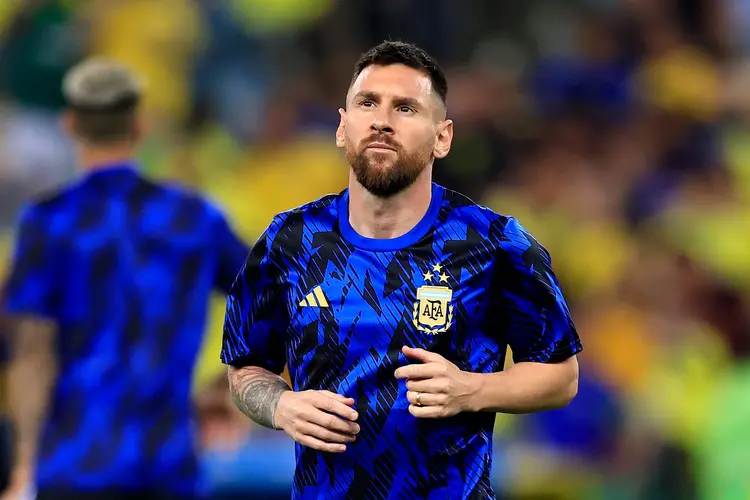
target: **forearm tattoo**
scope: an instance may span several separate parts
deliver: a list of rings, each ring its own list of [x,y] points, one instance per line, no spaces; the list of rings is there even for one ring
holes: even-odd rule
[[[271,428],[275,428],[274,419],[275,410],[282,393],[291,389],[281,377],[261,368],[255,367],[248,367],[238,368],[230,367],[228,373],[231,397],[237,407],[246,415],[258,424]]]

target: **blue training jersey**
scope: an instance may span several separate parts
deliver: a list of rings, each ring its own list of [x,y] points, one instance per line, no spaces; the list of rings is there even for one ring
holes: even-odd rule
[[[142,178],[130,164],[108,166],[94,172],[50,198],[31,204],[21,215],[12,270],[5,292],[5,310],[11,314],[50,318],[58,325],[57,346],[59,373],[41,443],[36,473],[37,489],[59,491],[128,490],[194,495],[200,484],[195,453],[191,398],[191,384],[194,364],[201,345],[211,290],[227,292],[250,250],[233,234],[221,213],[202,198],[179,188],[157,184]]]
[[[488,373],[503,370],[507,345],[511,346],[515,361],[559,362],[581,351],[581,344],[546,250],[513,218],[500,215],[434,183],[431,202],[425,217],[408,233],[395,239],[368,239],[355,232],[348,221],[348,191],[327,197],[275,217],[250,254],[229,295],[221,357],[224,363],[238,366],[255,365],[280,374],[287,363],[294,390],[327,390],[355,399],[361,431],[343,454],[322,453],[297,444],[293,498],[417,499],[481,499],[494,497],[491,481],[492,440],[494,413],[465,413],[446,419],[418,419],[409,414],[405,383],[393,377],[396,369],[411,362],[400,352],[403,345],[423,348],[440,354],[465,371]]]

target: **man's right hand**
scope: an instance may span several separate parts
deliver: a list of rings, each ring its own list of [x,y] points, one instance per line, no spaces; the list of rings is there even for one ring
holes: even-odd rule
[[[356,421],[359,414],[352,408],[355,402],[353,398],[349,398],[327,391],[308,390],[299,392],[285,391],[279,399],[274,415],[275,428],[282,429],[298,443],[316,450],[335,453],[340,453],[346,450],[345,443],[353,442],[360,428]]]

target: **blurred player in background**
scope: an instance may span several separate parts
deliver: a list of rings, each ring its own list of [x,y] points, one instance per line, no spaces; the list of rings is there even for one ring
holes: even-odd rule
[[[490,480],[494,414],[531,412],[565,406],[577,393],[578,369],[576,354],[583,349],[546,251],[514,218],[500,215],[432,182],[432,162],[449,154],[454,124],[446,118],[447,79],[435,61],[418,47],[398,42],[386,42],[366,53],[357,64],[336,135],[336,146],[343,148],[351,167],[348,190],[276,216],[251,252],[228,297],[222,360],[229,365],[230,390],[238,407],[257,423],[285,431],[298,443],[294,498],[335,498],[486,499],[494,496]],[[511,345],[515,364],[503,373],[507,345]],[[293,389],[279,376],[288,363]]]
[[[39,499],[194,499],[200,489],[191,412],[191,379],[196,356],[200,348],[210,293],[228,291],[249,250],[233,233],[221,213],[203,198],[181,189],[149,181],[139,175],[134,155],[143,131],[139,113],[141,89],[136,77],[118,63],[98,59],[82,62],[67,74],[63,88],[69,107],[63,123],[79,147],[83,177],[61,191],[28,205],[20,219],[12,269],[5,291],[5,311],[13,317],[10,403],[15,422],[16,451],[10,496],[29,484],[35,485]]]

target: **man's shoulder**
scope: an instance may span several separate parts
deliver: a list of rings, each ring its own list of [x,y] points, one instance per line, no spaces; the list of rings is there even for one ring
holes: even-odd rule
[[[28,200],[20,209],[18,218],[22,224],[34,221],[48,221],[57,214],[73,209],[77,190],[75,185],[62,185],[33,194]]]
[[[188,186],[175,182],[141,178],[139,188],[142,192],[150,194],[156,197],[161,197],[169,202],[205,209],[214,208],[213,204],[206,195]]]
[[[34,210],[38,212],[44,212],[53,211],[68,203],[77,197],[79,189],[78,183],[64,183],[37,192],[30,196],[28,203],[26,204],[26,208]]]
[[[307,226],[317,231],[323,230],[324,231],[331,230],[334,226],[337,220],[338,203],[344,192],[336,194],[328,194],[310,202],[277,214],[273,219],[267,230],[269,236],[274,236],[283,230],[287,231],[296,229],[300,229]]]
[[[532,248],[543,248],[532,235],[513,215],[500,213],[489,207],[477,203],[467,196],[446,188],[443,199],[443,209],[444,213],[442,219],[447,224],[457,224],[464,227],[469,239],[472,234],[474,239],[481,240],[484,245],[488,244],[507,253],[522,253]]]
[[[152,203],[159,203],[169,207],[175,216],[189,219],[194,227],[203,227],[202,223],[211,224],[225,219],[225,211],[216,201],[209,196],[188,186],[175,182],[148,179],[142,178],[139,184],[140,198],[150,198]]]
[[[102,197],[108,197],[107,191],[99,191],[99,186],[93,185],[84,177],[37,194],[31,198],[26,207],[38,213],[52,213],[65,209],[71,209],[80,204],[87,205],[88,201],[94,200],[101,201]],[[151,179],[139,176],[131,192],[140,203],[144,200],[180,204],[203,208],[209,208],[213,206],[206,196],[188,187],[172,182]]]
[[[512,216],[500,213],[487,206],[478,203],[466,195],[443,187],[442,219],[447,223],[455,223],[463,225],[478,232],[484,238],[496,237],[502,234],[508,224],[512,224],[515,220]]]

